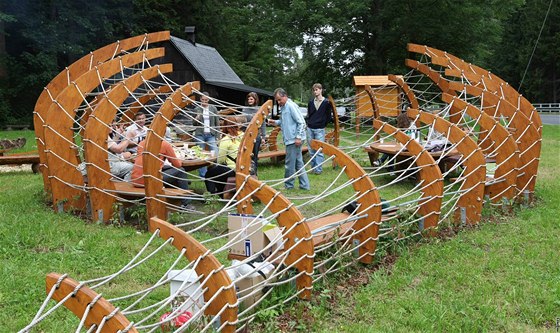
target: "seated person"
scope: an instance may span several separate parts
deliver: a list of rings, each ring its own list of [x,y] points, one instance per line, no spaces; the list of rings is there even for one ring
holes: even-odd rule
[[[113,131],[108,135],[107,143],[109,154],[109,159],[110,171],[113,176],[122,180],[129,181],[131,180],[131,175],[133,164],[129,161],[132,156],[132,153],[125,151],[130,143],[128,139],[123,135],[122,126],[115,121],[111,126]]]
[[[127,150],[133,154],[137,153],[137,145],[146,138],[148,128],[145,126],[146,122],[146,114],[140,111],[135,114],[133,124],[132,124],[126,128],[126,137],[129,141],[129,145]]]
[[[209,168],[205,176],[205,182],[208,192],[215,194],[219,194],[223,199],[223,191],[229,177],[235,177],[236,160],[243,133],[239,131],[239,128],[235,121],[228,117],[224,120],[224,124],[223,128],[225,133],[219,142],[217,165],[211,168]]]
[[[188,182],[186,173],[182,169],[182,162],[176,155],[171,144],[164,140],[162,140],[159,155],[160,165],[160,169],[162,173],[163,183],[165,187],[171,187],[186,190],[188,190]],[[145,139],[138,144],[138,154],[135,160],[132,172],[132,182],[135,187],[144,187],[143,168],[143,158],[142,154],[144,150],[146,142]],[[190,200],[185,198],[181,201],[182,208],[191,209]]]

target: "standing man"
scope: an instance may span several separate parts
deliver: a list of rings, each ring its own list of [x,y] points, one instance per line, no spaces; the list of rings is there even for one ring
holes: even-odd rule
[[[280,108],[280,120],[269,119],[268,124],[274,126],[281,126],[283,140],[286,148],[285,167],[285,188],[290,189],[294,188],[294,181],[296,169],[298,173],[299,187],[304,190],[310,190],[309,180],[304,166],[302,154],[302,145],[306,138],[305,121],[297,105],[290,99],[289,99],[285,90],[281,88],[277,88],[274,93],[274,97]]]
[[[311,140],[325,141],[325,128],[328,123],[332,121],[332,107],[329,101],[323,97],[323,89],[321,83],[315,83],[312,87],[314,98],[311,99],[308,104],[306,122],[308,127],[307,131],[309,151],[312,157],[311,163],[312,173],[319,175],[322,173],[322,165],[324,160],[324,156],[322,152],[317,152],[311,148]]]

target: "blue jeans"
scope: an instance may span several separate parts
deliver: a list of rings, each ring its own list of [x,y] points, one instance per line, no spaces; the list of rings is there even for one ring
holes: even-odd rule
[[[307,137],[309,149],[309,153],[313,156],[316,155],[311,160],[311,166],[316,173],[322,173],[322,165],[324,160],[324,156],[322,152],[320,152],[315,155],[316,151],[312,149],[311,144],[311,140],[313,139],[324,142],[325,140],[325,129],[317,129],[307,128]]]
[[[210,150],[214,152],[214,156],[218,156],[218,147],[216,141],[216,139],[214,135],[210,133],[202,133],[204,134],[195,136],[196,141],[198,146],[199,146],[204,150],[206,144],[208,145]],[[200,177],[204,177],[207,171],[207,167],[201,167],[203,168],[199,168],[199,175]]]
[[[285,188],[290,189],[294,187],[294,183],[295,179],[292,177],[295,173],[297,169],[300,173],[298,177],[299,181],[299,186],[301,189],[308,190],[310,189],[309,181],[304,165],[301,146],[296,146],[295,144],[286,145],[285,170],[285,175],[286,181],[284,182]]]

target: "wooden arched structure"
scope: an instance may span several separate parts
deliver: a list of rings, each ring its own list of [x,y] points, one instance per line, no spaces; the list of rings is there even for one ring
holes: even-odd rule
[[[153,217],[166,218],[166,214],[167,210],[165,200],[162,200],[164,194],[163,190],[164,186],[161,173],[161,163],[158,157],[161,148],[162,138],[164,137],[168,121],[173,119],[178,112],[176,105],[183,103],[183,96],[187,96],[191,95],[193,89],[200,90],[200,81],[189,82],[173,92],[164,103],[155,115],[151,124],[146,139],[145,149],[143,152],[143,168],[145,187],[147,212],[149,218]]]
[[[269,100],[263,104],[255,114],[247,127],[241,142],[236,162],[236,185],[239,190],[238,198],[241,199],[238,201],[237,208],[238,212],[244,214],[253,214],[253,209],[251,199],[249,195],[250,191],[243,186],[246,176],[249,176],[251,160],[253,157],[253,148],[259,134],[258,131],[265,120],[272,107],[273,103],[272,100]]]
[[[162,64],[164,65],[147,68],[133,75],[122,81],[112,89],[101,99],[92,113],[90,121],[87,122],[84,133],[84,143],[86,166],[89,182],[89,194],[93,217],[98,220],[102,221],[106,221],[110,219],[113,206],[116,201],[115,188],[114,182],[111,181],[111,174],[108,160],[107,139],[111,131],[110,124],[113,122],[119,107],[129,96],[130,92],[134,91],[146,81],[151,79],[163,73],[168,73],[172,71],[172,64]]]
[[[56,102],[51,105],[45,117],[46,123],[44,135],[44,140],[50,174],[49,176],[53,198],[53,205],[60,210],[76,209],[82,212],[85,208],[85,192],[77,187],[84,186],[82,175],[77,168],[81,161],[74,140],[73,126],[77,108],[84,102],[83,96],[92,91],[100,85],[99,78],[110,77],[118,73],[125,67],[130,67],[147,60],[162,57],[164,53],[163,47],[129,54],[123,56],[101,64],[77,78],[72,84],[62,90]]]
[[[542,141],[539,130],[532,121],[513,104],[501,95],[485,88],[486,86],[491,85],[490,81],[483,78],[479,78],[480,82],[476,86],[470,85],[452,84],[452,87],[459,89],[466,87],[468,94],[482,97],[481,99],[484,111],[494,117],[498,117],[502,116],[508,119],[510,132],[514,137],[519,149],[520,153],[519,177],[517,183],[517,189],[521,192],[527,191],[533,194],[535,187]],[[472,78],[473,74],[466,76]]]
[[[381,121],[375,119],[374,124],[375,129],[381,130],[390,135],[403,145],[403,149],[407,149],[412,154],[417,156],[416,163],[419,169],[419,178],[422,183],[422,199],[419,204],[419,212],[423,217],[423,221],[424,229],[428,229],[437,227],[439,220],[441,209],[443,194],[443,177],[440,169],[432,156],[415,140],[397,128]],[[434,235],[434,231],[429,231],[429,235]]]
[[[76,79],[86,72],[91,70],[99,64],[114,58],[120,55],[125,51],[133,49],[138,49],[144,46],[146,47],[150,44],[165,41],[170,39],[170,31],[162,31],[133,37],[107,45],[94,51],[78,60],[69,66],[49,82],[37,100],[33,115],[33,121],[37,144],[37,148],[39,155],[41,164],[40,169],[43,176],[44,187],[46,191],[50,191],[49,173],[44,143],[44,127],[48,124],[46,121],[46,115],[52,103],[57,100],[59,94]]]
[[[480,77],[483,77],[494,82],[493,86],[494,92],[502,91],[505,98],[509,100],[512,104],[519,106],[519,111],[525,114],[532,121],[535,126],[539,130],[539,134],[542,134],[542,122],[535,107],[524,97],[517,91],[501,78],[478,66],[469,63],[451,54],[428,46],[409,43],[407,46],[408,51],[429,56],[434,64],[446,67],[476,74]]]
[[[462,160],[466,175],[460,190],[463,192],[458,201],[458,208],[455,213],[455,220],[469,224],[476,224],[480,221],[483,202],[485,179],[486,173],[485,160],[484,156],[474,141],[463,131],[456,125],[436,115],[409,108],[408,113],[410,117],[416,118],[422,123],[433,126],[435,130],[443,134],[447,134],[447,139],[452,143],[456,145],[456,148],[462,156]]]
[[[329,96],[328,98],[332,109],[333,129],[334,130],[328,133],[327,133],[325,137],[325,141],[333,144],[333,145],[338,147],[340,143],[340,123],[337,110],[336,104],[332,96]]]
[[[516,144],[509,132],[492,117],[470,104],[458,98],[444,93],[441,98],[447,103],[457,112],[466,112],[471,118],[476,119],[481,129],[485,130],[488,139],[492,141],[492,146],[496,152],[495,156],[497,167],[494,174],[496,181],[488,185],[484,192],[489,195],[493,202],[498,203],[503,197],[511,201],[517,194],[517,181],[519,161],[519,152]]]
[[[360,245],[359,252],[359,258],[362,263],[371,263],[375,252],[382,212],[381,205],[381,199],[377,190],[372,180],[358,163],[349,156],[335,146],[312,139],[311,144],[314,150],[321,148],[325,154],[333,156],[336,163],[345,167],[345,172],[349,179],[356,180],[351,183],[357,194],[358,209],[355,214],[360,215],[368,215],[355,221],[351,229],[358,231],[353,239]]]

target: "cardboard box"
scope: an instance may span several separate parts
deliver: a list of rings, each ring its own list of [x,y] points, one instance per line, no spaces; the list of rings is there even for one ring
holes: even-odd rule
[[[258,272],[256,271],[244,278],[236,282],[236,288],[238,292],[238,299],[249,295],[249,296],[241,301],[241,306],[244,310],[257,302],[263,297],[264,291],[265,283],[262,281],[269,280],[272,273],[274,267],[268,263],[269,267],[268,269],[263,269]]]
[[[205,304],[202,291],[200,287],[199,278],[196,272],[191,269],[186,269],[184,270],[171,270],[168,274],[168,278],[170,278],[170,295],[174,294],[179,290],[180,290],[178,295],[172,303],[172,309],[175,310],[179,308],[183,311],[189,311],[194,314],[200,311],[200,310]]]
[[[248,257],[256,253],[260,252],[278,237],[276,244],[268,249],[263,254],[266,256],[270,255],[281,243],[281,231],[278,227],[271,224],[266,220],[253,215],[233,214],[229,214],[228,219],[229,241],[234,241],[230,248],[232,254],[244,256]]]

